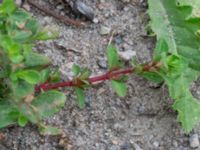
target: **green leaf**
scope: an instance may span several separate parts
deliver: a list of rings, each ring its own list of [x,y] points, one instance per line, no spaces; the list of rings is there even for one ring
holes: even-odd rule
[[[79,77],[81,80],[88,79],[91,74],[91,71],[89,69],[85,68],[86,69],[81,70],[81,75]]]
[[[16,98],[20,101],[21,101],[23,97],[27,97],[26,96],[34,93],[34,85],[30,84],[27,82],[23,80],[20,80],[15,83],[13,81],[12,87],[13,93]]]
[[[45,82],[49,79],[50,75],[50,69],[45,69],[40,72],[41,79],[40,83],[44,83]]]
[[[17,73],[17,77],[26,81],[31,84],[37,84],[40,80],[40,73],[34,70],[23,70],[18,72]]]
[[[192,12],[191,17],[200,17],[200,12],[199,14],[200,6],[200,1],[198,0],[177,0],[177,5],[180,6],[191,6],[193,8]]]
[[[47,57],[43,56],[40,54],[32,52],[26,52],[24,53],[25,59],[25,64],[28,68],[29,67],[44,66],[50,64],[50,61]]]
[[[43,126],[45,125],[41,126],[40,125],[39,130],[42,135],[58,135],[62,133],[63,132],[59,129],[55,127],[49,126]]]
[[[200,39],[198,34],[200,27],[200,19],[198,14],[200,6],[199,4],[199,0],[148,0],[149,8],[149,13],[151,21],[151,26],[153,30],[157,36],[157,41],[158,41],[155,52],[155,58],[160,59],[164,67],[157,73],[162,76],[168,86],[170,95],[175,101],[173,107],[178,113],[178,121],[180,121],[183,127],[186,132],[190,132],[197,124],[200,120],[200,103],[197,99],[193,97],[190,91],[190,86],[195,79],[200,76],[200,51]]]
[[[16,123],[17,119],[17,116],[15,115],[11,115],[12,113],[16,111],[15,107],[13,106],[8,102],[4,101],[0,101],[0,128],[2,128],[12,124]]]
[[[65,95],[62,93],[55,91],[47,91],[49,92],[42,93],[32,100],[32,103],[23,103],[19,106],[19,110],[21,114],[27,118],[27,119],[33,123],[37,124],[41,122],[41,120],[47,117],[51,116],[56,113],[64,106],[66,99]]]
[[[176,0],[149,0],[148,2],[149,6],[149,10],[148,10],[151,20],[151,24],[152,30],[156,33],[157,37],[157,41],[161,40],[166,42],[168,46],[169,52],[170,53],[175,55],[179,54],[184,57],[184,58],[189,64],[193,69],[200,70],[200,63],[194,62],[193,59],[196,60],[200,60],[200,59],[199,55],[187,55],[188,53],[195,54],[199,53],[200,45],[200,38],[195,34],[200,28],[200,18],[189,18],[192,12],[192,8],[196,6],[194,5],[197,0],[194,0],[194,3],[191,1],[192,6],[193,7],[186,6],[177,6]]]
[[[156,44],[156,47],[154,51],[154,56],[153,60],[155,61],[159,61],[166,58],[166,55],[169,49],[167,44],[165,40],[161,39],[159,39]]]
[[[55,72],[53,72],[50,76],[50,82],[59,82],[60,80],[60,71],[59,70],[55,70]]]
[[[126,96],[127,91],[127,87],[126,83],[122,82],[123,81],[112,80],[111,83],[112,83],[112,87],[120,97],[122,97]]]
[[[12,62],[18,64],[16,63],[20,63],[23,59],[23,56],[21,54],[21,47],[19,43],[17,43],[14,41],[8,36],[4,36],[0,37],[1,42],[0,43],[0,44],[4,49],[5,50],[6,50],[9,56],[9,58]]]
[[[21,115],[20,115],[18,119],[18,123],[20,127],[24,127],[28,122],[28,120],[25,116]]]
[[[118,54],[116,48],[112,45],[108,45],[107,50],[107,55],[108,65],[110,70],[116,68],[120,67],[120,63]]]
[[[81,72],[81,70],[80,66],[79,66],[75,64],[72,66],[72,71],[75,77],[76,76]]]
[[[2,4],[0,4],[0,13],[4,13],[9,14],[13,13],[16,9],[16,6],[14,0],[3,0]]]
[[[12,33],[11,37],[12,35],[13,40],[23,42],[25,42],[31,37],[32,33],[31,31],[26,31],[20,30],[22,31],[16,31],[13,33]]]
[[[75,90],[76,96],[77,94],[77,99],[78,105],[81,109],[85,107],[85,99],[84,90],[81,88],[76,87]]]
[[[184,72],[178,77],[172,78],[174,77],[170,76],[163,75],[167,84],[169,88],[170,95],[175,101],[173,108],[178,111],[178,121],[181,122],[181,123],[183,127],[186,132],[190,132],[197,124],[200,120],[200,101],[193,97],[190,91],[190,86],[193,80],[197,79],[197,78],[199,75],[199,73],[193,71],[193,74],[189,73],[193,70],[190,69],[188,69]]]
[[[38,32],[36,36],[35,35],[34,40],[45,40],[54,39],[58,37],[59,35],[59,33],[57,27],[52,28],[46,27],[44,28]]]
[[[158,73],[154,72],[143,72],[138,75],[140,75],[149,80],[156,83],[160,83],[163,82],[163,79]]]
[[[64,106],[66,99],[65,95],[63,93],[55,91],[47,91],[49,92],[42,93],[38,96],[32,101],[32,105],[34,106],[37,111],[38,114],[40,118],[43,118],[51,116],[56,113],[59,112],[60,109]]]

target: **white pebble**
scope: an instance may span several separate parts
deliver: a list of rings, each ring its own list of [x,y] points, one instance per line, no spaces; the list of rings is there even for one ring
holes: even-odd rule
[[[190,136],[189,140],[190,146],[191,148],[195,148],[199,147],[200,143],[199,144],[199,139],[198,134],[192,134],[194,135]]]

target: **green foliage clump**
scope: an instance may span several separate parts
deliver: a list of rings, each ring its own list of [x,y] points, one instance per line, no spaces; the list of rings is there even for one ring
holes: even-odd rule
[[[175,100],[173,107],[178,113],[178,119],[181,123],[186,132],[191,131],[194,127],[200,120],[200,103],[197,99],[193,97],[190,91],[190,87],[192,82],[198,78],[200,74],[200,38],[199,34],[200,24],[200,15],[198,14],[200,9],[199,0],[191,0],[193,1],[185,0],[148,0],[149,7],[148,11],[151,19],[150,25],[155,33],[157,38],[157,45],[155,51],[154,60],[159,61],[163,64],[162,68],[158,73],[165,81],[169,89],[170,96]]]
[[[50,61],[48,58],[37,53],[32,51],[33,46],[35,41],[40,40],[46,40],[55,37],[57,33],[50,33],[44,30],[40,27],[38,23],[30,14],[23,10],[17,8],[13,0],[5,0],[0,6],[0,128],[1,128],[17,123],[21,126],[25,126],[27,123],[29,121],[38,125],[42,133],[50,134],[56,134],[59,130],[55,128],[46,126],[42,123],[42,119],[51,116],[59,110],[64,104],[66,99],[64,94],[56,91],[41,92],[40,94],[35,94],[35,86],[46,81],[50,79],[50,72],[48,68]]]

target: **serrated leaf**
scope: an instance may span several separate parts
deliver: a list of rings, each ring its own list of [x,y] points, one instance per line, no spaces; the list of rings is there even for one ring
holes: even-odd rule
[[[190,132],[197,124],[200,120],[200,103],[197,99],[193,97],[190,91],[190,86],[193,80],[197,79],[199,73],[195,72],[192,73],[194,74],[189,73],[193,70],[189,69],[184,72],[178,77],[174,78],[170,76],[166,76],[164,75],[165,80],[169,88],[170,95],[175,101],[173,108],[178,111],[178,121],[181,122],[181,123],[183,127],[186,132]]]
[[[167,84],[169,89],[170,95],[175,101],[173,107],[174,109],[178,111],[178,121],[180,121],[183,127],[186,132],[190,132],[197,124],[200,120],[200,104],[198,100],[192,96],[190,90],[190,86],[193,81],[199,76],[200,66],[200,51],[199,53],[200,45],[200,39],[197,33],[198,33],[200,26],[200,18],[195,17],[194,12],[198,12],[194,8],[199,6],[194,5],[197,4],[197,0],[190,1],[180,0],[149,0],[149,13],[151,20],[151,26],[153,30],[157,36],[157,41],[164,41],[166,44],[158,43],[157,50],[159,50],[158,54],[164,64],[165,68],[164,70],[163,67],[159,73],[163,78]],[[165,52],[164,48],[158,48],[161,47],[166,47],[167,43],[168,48],[168,52]],[[170,54],[170,56],[167,55]]]
[[[167,44],[169,49],[169,53],[174,54],[179,54],[185,58],[193,69],[197,69],[200,70],[200,63],[196,63],[192,61],[190,56],[183,52],[194,53],[198,53],[200,48],[200,39],[195,33],[199,30],[199,26],[200,18],[187,18],[191,15],[192,11],[192,7],[182,6],[177,6],[176,0],[149,0],[148,2],[149,6],[149,10],[148,10],[151,20],[151,24],[152,30],[156,33],[158,42],[161,39],[165,41]],[[196,60],[200,60],[200,59],[199,55],[193,55],[192,58]]]
[[[81,109],[85,107],[85,99],[84,90],[81,88],[76,87],[75,90],[76,96],[77,94],[77,99],[78,105]]]
[[[115,46],[113,45],[108,45],[107,48],[107,57],[109,69],[119,68],[118,67],[120,66],[119,57]]]
[[[62,132],[59,128],[50,126],[41,126],[40,125],[39,130],[42,135],[58,135],[62,133]]]
[[[123,81],[112,80],[111,83],[112,83],[112,87],[120,97],[124,97],[126,95],[127,91],[127,87],[126,83],[122,82]]]
[[[18,72],[17,73],[17,77],[26,81],[31,84],[37,84],[40,80],[40,76],[39,72],[38,72],[34,70],[23,70]]]

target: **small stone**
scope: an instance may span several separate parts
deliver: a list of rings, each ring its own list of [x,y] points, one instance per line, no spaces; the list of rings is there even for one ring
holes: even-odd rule
[[[105,69],[107,69],[107,61],[104,59],[100,59],[97,61],[97,65],[98,64],[100,68]]]
[[[132,143],[134,150],[143,150],[139,145],[134,142],[132,142]]]
[[[178,146],[178,142],[177,141],[173,141],[173,145],[176,149]]]
[[[132,148],[132,147],[131,143],[125,142],[124,144],[123,142],[123,146],[122,144],[120,150],[131,150]]]
[[[94,18],[93,21],[93,23],[98,24],[99,22],[100,21],[96,18]]]
[[[127,50],[129,51],[118,52],[119,56],[126,61],[127,61],[131,60],[135,55],[136,57],[136,52],[131,50]]]
[[[64,6],[62,5],[58,5],[57,4],[56,9],[60,11],[64,9]]]
[[[158,141],[154,141],[153,144],[154,147],[157,148],[159,147],[159,142]]]
[[[101,26],[100,33],[102,35],[106,35],[110,33],[111,32],[111,28],[110,28],[106,26]]]
[[[192,134],[194,135],[190,136],[189,140],[190,146],[191,148],[195,148],[199,147],[200,143],[199,144],[199,139],[198,134]]]

